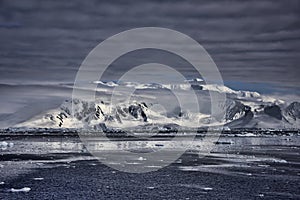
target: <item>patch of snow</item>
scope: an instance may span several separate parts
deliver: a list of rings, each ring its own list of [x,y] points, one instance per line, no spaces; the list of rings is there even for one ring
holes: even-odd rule
[[[213,84],[209,84],[211,85],[202,85],[203,89],[204,90],[213,91],[221,93],[224,93],[237,94],[238,92],[229,88],[225,86]]]
[[[44,178],[38,177],[37,178],[33,178],[33,180],[44,180]]]
[[[284,101],[279,99],[273,98],[274,97],[264,95],[263,97],[262,95],[262,101],[264,102],[268,102],[278,104],[283,104],[286,102]]]
[[[20,189],[11,188],[10,191],[13,192],[28,192],[32,189],[28,187],[25,187]]]
[[[180,186],[190,188],[194,188],[203,190],[208,191],[213,190],[213,188],[209,187],[204,187],[199,185],[193,184],[180,184]]]
[[[214,188],[207,187],[205,187],[201,189],[208,191],[209,191],[213,189]]]

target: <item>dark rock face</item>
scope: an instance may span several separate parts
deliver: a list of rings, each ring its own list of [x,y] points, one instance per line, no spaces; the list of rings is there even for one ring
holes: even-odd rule
[[[99,107],[101,106],[97,106],[95,115],[97,119],[98,117],[99,119],[100,115],[102,115],[104,116],[104,114],[101,108]]]
[[[105,123],[99,123],[99,124],[94,126],[94,130],[101,130],[105,133],[108,138],[119,137],[123,137],[127,136],[126,132],[124,132],[124,131],[111,128],[108,128]]]
[[[62,127],[64,121],[63,120],[63,119],[68,118],[66,114],[63,112],[59,113],[56,117],[60,122],[59,123],[59,127]]]
[[[202,90],[203,88],[203,86],[199,85],[191,85],[191,88],[195,90]]]
[[[266,106],[264,109],[264,113],[279,120],[282,120],[283,116],[282,115],[281,108],[277,105],[273,105],[269,106]]]
[[[144,122],[147,122],[147,117],[141,105],[139,104],[137,105],[131,105],[128,107],[128,111],[130,114],[131,115],[135,118],[138,119],[139,115],[140,116],[142,117]]]
[[[105,123],[99,123],[99,127],[99,128],[98,127],[98,126],[94,126],[94,129],[97,130],[99,129],[100,128],[100,130],[101,128],[103,132],[106,132],[108,129]]]
[[[300,103],[298,102],[294,102],[290,104],[285,110],[286,115],[287,115],[293,118],[294,120],[299,119],[300,119]]]
[[[140,109],[140,107],[135,105],[130,105],[128,109],[129,113],[134,117],[137,119],[138,117],[138,112]]]
[[[233,101],[235,102],[231,102],[227,108],[225,118],[226,116],[226,120],[230,122],[225,125],[231,128],[238,127],[242,127],[246,125],[254,118],[254,114],[251,110],[251,107],[243,104],[242,103],[238,101]]]
[[[167,124],[163,126],[163,129],[159,130],[159,133],[177,133],[178,131],[178,127],[180,127],[176,124]]]
[[[242,114],[246,115],[247,113],[247,112],[251,111],[251,108],[249,106],[245,106],[245,105],[238,101],[235,101],[233,102],[228,106],[226,110],[226,114],[225,117],[226,121],[233,120],[237,113],[238,114]]]
[[[179,106],[175,107],[172,111],[167,113],[167,117],[171,118],[172,117],[177,117],[175,118],[180,117],[184,116],[182,115],[184,114]]]
[[[244,111],[245,113],[243,117],[242,115],[242,117],[232,121],[226,124],[226,126],[231,127],[229,128],[242,127],[248,124],[254,117],[254,113],[252,112],[250,107],[249,106],[245,106]]]

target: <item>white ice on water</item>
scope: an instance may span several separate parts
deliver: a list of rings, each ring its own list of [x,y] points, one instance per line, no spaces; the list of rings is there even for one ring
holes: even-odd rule
[[[44,180],[44,178],[38,177],[34,178],[32,179],[34,180]]]
[[[2,150],[6,150],[7,148],[11,148],[15,145],[11,142],[2,141],[1,143],[0,141],[0,147]]]
[[[32,189],[28,187],[24,187],[24,188],[17,189],[13,188],[10,189],[11,192],[28,192]]]

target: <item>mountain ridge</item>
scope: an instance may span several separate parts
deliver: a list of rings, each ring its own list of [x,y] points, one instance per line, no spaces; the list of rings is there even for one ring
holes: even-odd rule
[[[155,91],[176,89],[179,90],[194,90],[202,98],[203,93],[207,91],[225,94],[227,98],[224,109],[226,110],[224,118],[220,121],[217,121],[208,114],[199,112],[183,111],[180,109],[171,113],[162,113],[160,109],[155,109],[155,104],[150,102],[138,101],[133,101],[129,103],[121,103],[114,105],[102,100],[90,101],[84,101],[76,99],[72,100],[66,100],[59,108],[47,111],[46,113],[35,117],[25,122],[19,124],[15,127],[39,127],[62,128],[79,128],[83,127],[88,128],[94,127],[102,123],[109,127],[120,128],[127,128],[141,126],[145,126],[151,124],[161,124],[161,126],[168,124],[174,124],[184,127],[189,127],[224,126],[230,128],[273,128],[278,129],[287,128],[299,128],[300,114],[300,102],[294,102],[287,104],[283,101],[269,96],[261,95],[257,92],[243,91],[237,91],[222,85],[205,85],[201,79],[195,79],[179,85],[165,84],[143,84],[124,82],[126,83],[107,82],[94,82],[91,84],[99,84],[108,88],[114,88],[120,85],[128,87],[133,87],[137,90],[142,91]],[[72,113],[72,105],[74,105]]]

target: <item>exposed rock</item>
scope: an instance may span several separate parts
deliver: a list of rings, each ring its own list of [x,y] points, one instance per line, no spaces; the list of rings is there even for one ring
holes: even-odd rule
[[[295,120],[298,119],[300,119],[300,103],[298,102],[294,102],[290,104],[285,110],[286,115],[290,117]]]
[[[226,121],[231,121],[239,118],[245,115],[246,113],[247,112],[251,110],[252,109],[248,106],[245,106],[245,105],[238,101],[234,101],[230,103],[226,110],[226,112],[225,117]]]
[[[147,122],[147,117],[141,105],[142,104],[139,104],[135,105],[130,105],[128,108],[129,113],[135,118],[138,119],[139,115],[140,116],[142,117],[144,122]]]
[[[283,116],[282,115],[281,108],[277,105],[273,105],[269,106],[266,106],[264,109],[264,113],[279,120],[282,120]]]

